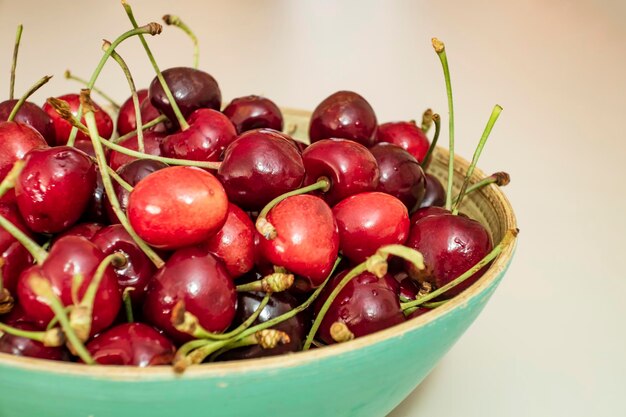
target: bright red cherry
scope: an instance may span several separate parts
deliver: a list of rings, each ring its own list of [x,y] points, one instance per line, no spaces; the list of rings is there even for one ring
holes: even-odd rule
[[[28,125],[17,122],[0,122],[0,181],[4,179],[13,166],[15,162],[22,159],[30,150],[40,148],[47,148],[48,146],[43,136],[37,131]]]
[[[136,185],[129,197],[127,212],[131,224],[138,235],[148,243],[158,248],[171,249],[202,243],[215,234],[223,225],[226,220],[228,209],[228,200],[223,187],[213,175],[204,170],[192,167],[177,166],[159,170],[146,177]]]
[[[251,130],[261,128],[265,128],[282,131],[283,127],[283,117],[279,107],[272,101],[266,98],[255,95],[252,95],[233,99],[224,109],[223,112],[231,121],[235,127],[238,134]]]
[[[144,153],[156,156],[162,156],[161,147],[161,143],[164,137],[165,137],[163,133],[152,131],[148,131],[143,133],[144,145]],[[113,150],[109,155],[108,159],[110,167],[117,171],[121,166],[138,159],[124,154]],[[118,143],[118,145],[122,146],[131,150],[138,151],[139,148],[137,135],[135,135]]]
[[[15,116],[14,121],[28,125],[38,131],[44,138],[49,145],[55,145],[55,134],[53,122],[49,115],[37,105],[29,101],[25,101],[20,108]],[[14,99],[12,100],[8,100],[0,103],[0,121],[6,121],[8,118],[18,100]]]
[[[437,177],[431,174],[427,173],[425,175],[425,193],[423,198],[419,205],[420,208],[434,206],[438,206],[443,207],[446,202],[446,192],[443,186]]]
[[[378,127],[377,138],[378,142],[385,142],[394,144],[403,148],[416,158],[418,162],[422,163],[427,153],[430,146],[430,142],[427,136],[412,120],[411,122],[391,122],[382,124]]]
[[[136,114],[135,111],[133,98],[131,96],[123,103],[119,110],[117,120],[117,131],[120,136],[122,136],[128,133],[136,130],[137,126]],[[148,96],[148,89],[142,89],[137,91],[138,100],[141,105]],[[143,119],[143,113],[142,115],[142,122],[144,123],[148,121]]]
[[[376,142],[375,135],[377,127],[377,121],[376,116],[370,104],[359,94],[349,91],[339,91],[326,98],[317,106],[312,115],[309,131],[309,136],[312,143],[322,139],[341,138],[353,140],[367,147],[373,146]]]
[[[0,228],[0,258],[2,261],[0,268],[3,286],[12,294],[15,294],[18,278],[22,271],[32,265],[33,259],[29,252],[10,234],[4,228]],[[2,202],[0,205],[0,213],[3,217],[7,218],[10,222],[28,235],[30,232],[20,214],[15,204]]]

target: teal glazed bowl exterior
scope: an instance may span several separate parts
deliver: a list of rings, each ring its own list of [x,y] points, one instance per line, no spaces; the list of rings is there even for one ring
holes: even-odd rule
[[[201,365],[189,368],[183,375],[176,375],[170,367],[143,369],[123,367],[88,366],[77,364],[51,362],[0,354],[0,417],[170,417],[174,416],[195,417],[268,417],[287,416],[310,417],[329,416],[382,417],[391,411],[422,381],[477,317],[490,298],[509,267],[514,251],[512,245],[504,250],[478,282],[459,296],[431,312],[384,331],[341,344],[278,357]],[[467,197],[462,210],[485,225],[496,244],[508,229],[517,227],[514,215],[507,199],[497,187],[489,186]],[[287,130],[296,129],[294,136],[306,136],[308,113],[286,110]],[[429,171],[445,181],[448,154],[442,150],[437,150]],[[467,161],[456,157],[455,182],[459,186],[468,165]],[[473,180],[483,179],[484,174],[476,169]]]

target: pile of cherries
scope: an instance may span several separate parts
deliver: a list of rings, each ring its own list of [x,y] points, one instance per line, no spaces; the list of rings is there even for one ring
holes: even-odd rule
[[[464,195],[482,186],[509,182],[505,174],[495,174],[474,185],[465,184],[456,199],[427,171],[439,131],[439,116],[427,110],[420,126],[412,120],[380,124],[370,104],[356,92],[338,91],[322,101],[311,115],[308,144],[293,139],[279,108],[272,100],[254,95],[234,99],[223,109],[219,85],[211,75],[192,66],[159,70],[143,37],[161,32],[158,23],[138,27],[128,4],[123,4],[134,28],[111,43],[105,42],[102,64],[116,60],[128,76],[127,65],[113,49],[126,38],[140,36],[157,74],[148,89],[136,91],[131,76],[127,77],[133,95],[117,109],[116,121],[90,98],[101,64],[81,92],[49,99],[43,108],[12,95],[0,107],[0,352],[46,359],[108,365],[173,365],[177,372],[197,363],[276,355],[345,342],[386,328],[427,313],[463,291],[479,278],[515,232],[496,246],[482,224],[457,211]],[[443,45],[434,40],[448,82],[449,78]],[[169,15],[166,21],[190,31],[180,20]],[[433,123],[436,129],[432,144],[426,134]],[[33,90],[48,81],[46,76]]]

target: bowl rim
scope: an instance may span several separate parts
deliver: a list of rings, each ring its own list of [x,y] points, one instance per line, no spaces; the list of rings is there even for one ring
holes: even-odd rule
[[[505,248],[481,278],[465,291],[431,312],[378,332],[344,343],[327,346],[323,348],[270,357],[222,362],[190,366],[182,375],[176,374],[171,366],[141,368],[124,366],[87,366],[77,363],[60,362],[17,356],[0,352],[0,367],[18,369],[23,371],[42,372],[68,376],[85,376],[101,380],[126,381],[169,380],[180,377],[201,379],[220,378],[243,373],[251,373],[303,366],[317,361],[350,353],[389,340],[402,337],[407,333],[432,323],[454,310],[463,308],[470,300],[476,297],[492,284],[506,268],[514,254],[517,238],[514,243]],[[483,193],[493,193],[495,200],[503,209],[505,230],[517,228],[517,222],[512,208],[508,199],[498,186],[492,184],[478,192]],[[469,163],[465,158],[455,155],[455,172],[464,173]],[[449,160],[448,150],[437,147],[435,154],[438,159]],[[485,177],[484,173],[477,167],[472,175],[472,179],[480,179]]]

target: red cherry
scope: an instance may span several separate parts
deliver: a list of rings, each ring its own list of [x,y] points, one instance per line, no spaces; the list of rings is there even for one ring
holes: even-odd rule
[[[67,236],[78,236],[86,238],[87,240],[91,240],[105,225],[98,223],[89,222],[87,223],[79,223],[75,225],[63,232],[59,234],[54,237],[53,242],[54,243],[60,239]]]
[[[394,144],[403,148],[416,158],[418,162],[422,163],[427,153],[430,146],[430,142],[427,136],[412,120],[411,122],[391,122],[382,124],[378,127],[377,138],[378,142],[385,142]]]
[[[236,278],[250,271],[254,267],[255,248],[254,237],[255,233],[255,229],[254,225],[246,213],[234,204],[229,203],[227,218],[224,225],[217,234],[209,239],[206,245],[207,250],[221,260],[225,265],[231,277]]]
[[[425,207],[421,208],[416,211],[411,215],[410,220],[411,227],[413,227],[417,222],[423,218],[433,215],[451,214],[451,212],[443,207],[435,206]]]
[[[122,136],[128,133],[136,130],[137,126],[136,114],[135,111],[133,98],[131,96],[123,103],[119,110],[117,120],[117,131],[120,136]],[[148,89],[142,89],[137,91],[138,100],[141,105],[148,96]],[[142,118],[143,123],[149,121]]]
[[[176,251],[150,282],[143,307],[144,318],[149,323],[164,331],[175,341],[180,343],[193,339],[190,335],[180,332],[174,328],[171,322],[173,308],[180,301],[184,301],[186,310],[197,317],[202,327],[211,332],[221,332],[227,329],[235,316],[237,295],[232,279],[228,274],[223,264],[212,255],[198,247],[188,247]]]
[[[160,145],[164,137],[164,134],[158,132],[148,131],[143,133],[144,145],[144,150],[146,154],[157,156],[162,156]],[[116,151],[112,151],[109,156],[108,161],[111,168],[117,171],[121,166],[138,159],[121,153]],[[137,136],[136,135],[117,143],[121,146],[136,151],[139,149]]]
[[[281,266],[292,272],[310,280],[314,287],[319,286],[329,274],[337,257],[339,242],[337,227],[332,211],[324,201],[317,197],[309,195],[297,195],[283,200],[269,211],[267,219],[275,228],[277,235],[276,239],[270,240],[260,237],[259,248],[264,258],[276,266]]]
[[[349,91],[339,91],[326,98],[317,106],[312,115],[309,131],[309,136],[312,143],[322,139],[337,138],[351,139],[367,147],[373,146],[376,142],[375,137],[377,122],[376,116],[370,104],[359,94]]]
[[[136,185],[129,197],[127,212],[131,224],[138,235],[148,243],[158,248],[171,249],[202,243],[215,234],[225,223],[228,210],[228,201],[223,187],[213,175],[201,169],[181,166],[170,167],[157,171],[146,177]]]
[[[13,166],[15,162],[22,159],[30,150],[40,148],[47,148],[48,146],[42,135],[30,126],[16,122],[0,122],[0,181],[4,179]]]
[[[2,262],[0,269],[3,285],[11,294],[15,294],[16,287],[19,276],[23,270],[32,265],[33,259],[29,252],[10,234],[4,229],[0,227],[0,258]],[[0,214],[29,236],[30,232],[25,224],[15,204],[2,202],[0,205]]]
[[[337,204],[333,209],[339,232],[341,252],[354,263],[360,263],[364,261],[381,247],[390,244],[402,244],[406,241],[409,231],[409,216],[405,205],[398,199],[385,193],[375,192],[368,192],[351,196]]]
[[[63,145],[67,144],[72,128],[71,124],[59,116],[59,115],[49,103],[44,104],[43,109],[51,118],[54,124],[56,143],[58,145]],[[95,107],[95,114],[96,122],[99,134],[102,138],[108,139],[112,136],[113,130],[113,122],[110,116],[97,104],[93,103]],[[80,96],[77,94],[66,94],[57,98],[68,103],[73,114],[77,116],[80,103]],[[84,140],[89,141],[90,137],[79,130],[75,140]],[[84,116],[80,121],[85,124]]]
[[[238,134],[251,130],[261,128],[265,128],[282,131],[283,127],[283,117],[279,107],[272,101],[266,98],[253,95],[233,99],[224,109],[223,112],[230,120],[236,128]]]
[[[59,361],[69,361],[70,357],[68,351],[63,347],[46,347],[41,343],[28,338],[16,336],[6,333],[0,335],[0,352],[18,356],[52,360]],[[39,327],[31,323],[25,322],[12,323],[12,327],[22,330],[29,331],[42,331]]]
[[[114,327],[98,335],[85,346],[97,364],[104,365],[112,365],[146,367],[172,364],[175,352],[175,347],[172,342],[153,328],[145,324],[139,323],[126,323]]]
[[[55,145],[55,134],[53,122],[49,115],[37,105],[29,101],[25,101],[20,108],[15,116],[14,121],[20,123],[28,125],[38,131],[44,138],[49,145]],[[14,99],[12,100],[8,100],[0,103],[0,121],[6,121],[8,118],[18,100]]]

